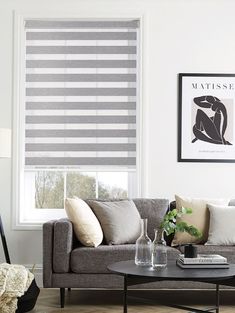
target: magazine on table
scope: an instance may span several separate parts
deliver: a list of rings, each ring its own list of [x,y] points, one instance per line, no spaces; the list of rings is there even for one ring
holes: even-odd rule
[[[227,258],[217,254],[197,254],[199,255],[195,258],[186,258],[185,259],[184,254],[180,254],[178,258],[183,264],[216,264],[226,264],[227,262]]]
[[[182,263],[179,259],[176,262],[176,263],[180,268],[185,269],[225,269],[229,268],[229,264],[227,263],[206,263],[208,264],[202,263],[186,264]]]

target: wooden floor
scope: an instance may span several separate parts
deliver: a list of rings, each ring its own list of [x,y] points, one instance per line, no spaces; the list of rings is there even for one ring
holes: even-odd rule
[[[60,309],[59,302],[59,289],[42,289],[35,308],[31,313],[76,313],[74,312],[83,313],[122,313],[122,295],[121,291],[86,290],[73,290],[70,292],[66,292],[66,304],[64,309]],[[194,306],[198,308],[202,308],[211,307],[214,303],[214,293],[210,291],[192,291],[194,292],[186,291],[130,291],[131,295],[136,296],[142,296],[156,298],[166,301],[175,303],[177,302],[185,305]],[[128,313],[171,313],[188,312],[168,307],[148,305],[142,303],[130,301],[128,309]],[[221,291],[221,306],[220,313],[235,313],[235,291]]]

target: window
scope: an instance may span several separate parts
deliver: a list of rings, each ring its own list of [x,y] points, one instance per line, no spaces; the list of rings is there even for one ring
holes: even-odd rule
[[[138,196],[138,178],[139,124],[139,59],[139,20],[90,20],[26,19],[24,21],[24,38],[21,53],[25,59],[19,75],[23,81],[18,112],[21,130],[18,134],[18,148],[20,156],[18,163],[19,187],[18,200],[20,204],[19,220],[21,224],[38,224],[52,217],[64,216],[64,198],[76,196],[82,198],[122,198]]]

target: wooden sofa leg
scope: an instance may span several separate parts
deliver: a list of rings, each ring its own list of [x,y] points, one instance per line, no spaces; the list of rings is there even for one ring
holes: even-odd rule
[[[60,300],[61,308],[64,308],[65,296],[65,288],[60,288]]]

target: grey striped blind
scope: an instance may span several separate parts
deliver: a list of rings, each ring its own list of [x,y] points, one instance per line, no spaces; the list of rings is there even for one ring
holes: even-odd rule
[[[130,169],[136,167],[136,106],[138,98],[137,85],[138,63],[138,34],[139,22],[135,20],[95,20],[91,21],[79,20],[29,20],[25,20],[26,39],[26,66],[25,115],[25,166],[31,168],[63,167],[114,166]]]

